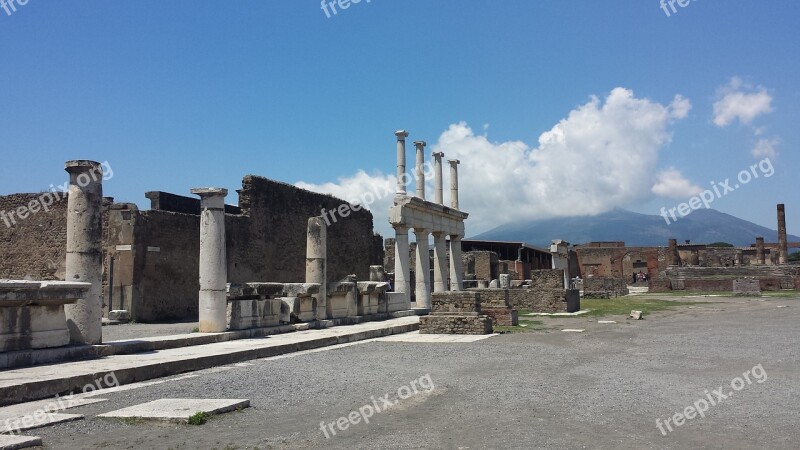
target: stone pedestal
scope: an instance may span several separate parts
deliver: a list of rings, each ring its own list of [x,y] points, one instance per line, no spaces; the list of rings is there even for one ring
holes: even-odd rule
[[[70,331],[67,326],[67,318],[65,314],[65,306],[70,306],[80,301],[90,292],[92,287],[91,283],[46,281],[46,282],[3,280],[0,284],[0,352],[4,352],[61,347],[70,344]]]
[[[199,277],[200,290],[199,295],[199,332],[226,332],[227,322],[227,303],[226,299],[227,269],[225,228],[224,199],[227,194],[227,189],[217,188],[195,188],[190,191],[194,194],[199,195],[201,200]]]
[[[75,303],[65,305],[64,310],[70,335],[71,342],[85,344],[100,344],[102,340],[102,222],[102,185],[103,173],[100,163],[86,160],[75,160],[66,162],[65,169],[70,175],[69,187],[67,221],[66,264],[65,281],[90,283],[91,287],[83,298]]]

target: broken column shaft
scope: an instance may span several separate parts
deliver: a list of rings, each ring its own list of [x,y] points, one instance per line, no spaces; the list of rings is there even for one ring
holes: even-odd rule
[[[436,152],[432,154],[434,161],[434,175],[435,197],[435,203],[443,206],[443,191],[442,168],[442,158],[445,154],[441,152]]]
[[[327,299],[326,284],[327,232],[325,220],[319,217],[313,217],[308,219],[307,239],[306,274],[305,279],[306,283],[315,283],[320,285],[319,293],[312,296],[316,298],[316,320],[324,320],[327,316]]]
[[[458,164],[461,162],[458,160],[449,160],[450,168],[450,178],[451,200],[451,208],[458,210],[459,209],[458,188]]]
[[[103,173],[101,163],[85,160],[73,160],[65,162],[65,169],[70,175],[68,199],[66,257],[65,279],[69,282],[84,282],[91,283],[91,287],[84,298],[73,304],[64,305],[71,342],[82,344],[100,344],[102,340],[102,207],[102,185]]]
[[[227,303],[226,294],[227,272],[224,201],[228,189],[218,188],[195,188],[190,191],[194,194],[199,195],[201,200],[199,277],[200,290],[199,295],[199,332],[225,332],[227,327]]]
[[[784,204],[778,204],[777,207],[778,232],[779,250],[779,264],[788,264],[788,255],[787,234],[785,216],[785,208]]]

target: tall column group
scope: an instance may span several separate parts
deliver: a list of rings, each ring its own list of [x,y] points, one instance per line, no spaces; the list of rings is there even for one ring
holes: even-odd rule
[[[410,271],[409,228],[413,228],[416,239],[416,249],[415,258],[416,266],[415,293],[418,308],[431,308],[431,291],[463,290],[463,277],[461,259],[461,235],[450,235],[450,246],[449,251],[450,261],[448,274],[448,259],[447,234],[431,229],[395,224],[395,279],[394,292],[405,293],[410,300]],[[407,196],[406,187],[407,180],[405,142],[410,133],[404,130],[399,130],[394,133],[397,138],[397,195]],[[425,201],[425,179],[424,166],[426,141],[415,141],[415,196]],[[436,152],[432,154],[434,162],[434,203],[444,206],[443,191],[442,162],[443,152]],[[458,210],[458,174],[457,170],[458,160],[450,160],[450,182],[451,208]],[[432,233],[434,241],[433,248],[434,252],[433,281],[430,280],[430,249],[429,237]],[[448,287],[448,275],[450,280]]]

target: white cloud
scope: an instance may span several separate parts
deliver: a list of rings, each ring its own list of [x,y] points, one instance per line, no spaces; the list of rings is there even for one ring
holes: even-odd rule
[[[777,156],[777,152],[775,148],[781,141],[777,138],[771,139],[760,139],[750,153],[756,158],[762,158],[767,157],[773,159]]]
[[[724,127],[738,119],[740,123],[749,124],[760,115],[772,112],[772,97],[763,86],[755,87],[745,83],[739,77],[733,77],[729,84],[718,89],[717,100],[714,104],[714,123],[720,127]]]
[[[696,195],[703,191],[703,189],[684,178],[680,171],[674,168],[669,168],[658,173],[656,177],[656,182],[651,191],[658,196],[672,198],[684,198]]]
[[[628,89],[616,88],[603,100],[593,96],[587,103],[576,108],[550,130],[541,134],[536,149],[521,141],[491,142],[486,135],[478,135],[464,122],[453,124],[443,132],[429,151],[442,151],[447,159],[459,159],[460,207],[471,215],[467,223],[467,235],[473,235],[508,222],[562,216],[601,214],[616,207],[627,207],[653,196],[659,152],[672,139],[667,127],[676,119],[686,117],[692,103],[678,95],[668,106],[643,98],[638,98]],[[394,186],[395,176],[381,174],[369,175],[360,171],[352,177],[321,185],[298,183],[300,187],[315,191],[329,193],[352,201],[365,192],[374,192]],[[392,232],[385,218],[393,195],[389,194],[369,206],[373,212],[377,231],[387,236]],[[393,164],[393,145],[387,138],[386,157]],[[445,203],[449,203],[447,186],[449,171],[445,170]],[[432,180],[428,179],[427,192],[432,199]],[[407,160],[410,169],[413,159],[409,148]],[[663,192],[673,193],[678,188],[672,187]],[[673,176],[666,181],[675,181]]]

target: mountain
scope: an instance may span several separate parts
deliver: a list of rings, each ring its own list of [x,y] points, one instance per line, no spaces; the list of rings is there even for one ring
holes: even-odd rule
[[[574,244],[596,241],[624,241],[627,246],[666,246],[670,238],[676,238],[680,244],[687,240],[698,243],[726,242],[738,246],[749,246],[755,243],[755,237],[763,236],[766,242],[777,242],[777,231],[756,224],[712,209],[700,209],[668,225],[662,216],[656,215],[647,215],[619,209],[595,216],[582,216],[531,221],[503,225],[478,235],[470,239],[506,241],[519,241],[541,246],[548,246],[553,239],[562,239]],[[791,243],[800,241],[800,236],[789,235],[788,239]]]

